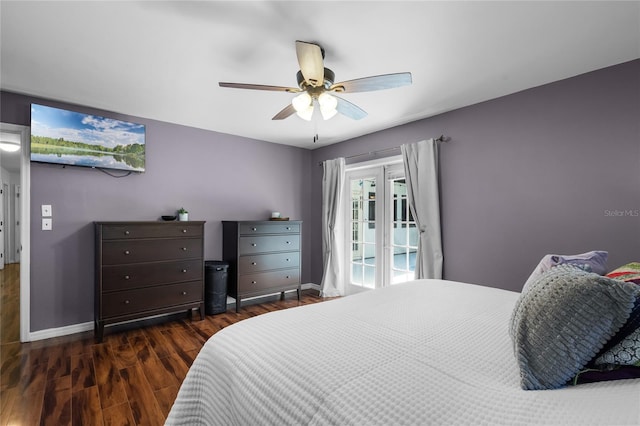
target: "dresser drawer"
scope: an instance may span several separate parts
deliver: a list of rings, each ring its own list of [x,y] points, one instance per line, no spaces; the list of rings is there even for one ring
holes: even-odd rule
[[[286,221],[279,222],[278,220],[273,222],[243,222],[239,224],[239,234],[243,235],[266,234],[300,233],[300,223],[286,223]]]
[[[164,284],[198,280],[203,280],[203,262],[199,259],[186,260],[152,263],[135,264],[125,265],[114,265],[104,266],[102,270],[102,291],[105,292],[147,287],[160,284]]]
[[[238,263],[239,273],[242,274],[252,273],[269,270],[299,267],[300,263],[300,255],[298,251],[292,252],[243,256],[240,257]]]
[[[102,302],[103,304],[103,318],[107,318],[121,316],[161,308],[193,302],[197,302],[202,300],[202,293],[203,289],[201,281],[129,290],[103,294]]]
[[[187,237],[193,237],[202,236],[202,225],[197,223],[182,222],[178,223],[160,223],[148,224],[108,224],[102,225],[102,240],[125,239],[154,238]]]
[[[139,240],[123,241],[119,240],[103,241],[102,261],[103,265],[113,265],[152,261],[175,260],[179,259],[198,258],[202,258],[202,239],[196,238],[184,238],[186,239]]]
[[[259,236],[243,236],[239,238],[239,254],[242,255],[271,252],[299,250],[300,244],[300,234],[293,234],[291,235]]]
[[[299,267],[295,269],[283,270],[266,272],[246,275],[242,275],[238,277],[238,293],[249,293],[292,285],[296,285],[300,283],[300,272]]]

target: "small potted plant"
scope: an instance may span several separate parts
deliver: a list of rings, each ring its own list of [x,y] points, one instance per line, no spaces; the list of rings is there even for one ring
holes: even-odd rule
[[[188,221],[188,211],[181,207],[178,211],[178,215],[179,221]]]

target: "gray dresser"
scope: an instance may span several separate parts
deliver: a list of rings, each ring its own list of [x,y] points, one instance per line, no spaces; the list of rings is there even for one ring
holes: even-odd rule
[[[236,313],[240,310],[241,300],[245,298],[276,293],[280,292],[282,298],[286,290],[297,290],[298,301],[300,299],[301,269],[301,221],[223,221],[223,260],[229,263],[229,271],[228,294],[236,299]]]

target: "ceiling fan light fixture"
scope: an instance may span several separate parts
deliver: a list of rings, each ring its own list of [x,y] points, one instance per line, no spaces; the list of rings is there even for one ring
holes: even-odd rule
[[[313,111],[314,109],[312,105],[307,108],[307,109],[302,111],[298,111],[296,114],[301,118],[307,121],[311,121],[312,115],[313,115]]]
[[[324,120],[328,120],[337,114],[337,105],[338,101],[335,97],[326,92],[322,92],[318,97],[318,101],[320,108],[321,113]]]
[[[312,98],[307,92],[303,92],[293,98],[291,102],[294,109],[299,113],[308,110],[309,108],[313,109],[312,102]]]
[[[324,108],[328,110],[335,110],[338,102],[336,98],[330,94],[326,92],[322,92],[318,97],[318,102],[322,108]]]

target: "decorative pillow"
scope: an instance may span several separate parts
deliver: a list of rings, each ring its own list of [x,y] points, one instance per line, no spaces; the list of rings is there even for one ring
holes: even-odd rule
[[[617,332],[615,336],[607,342],[601,351],[590,364],[596,368],[600,368],[605,365],[628,365],[640,367],[640,297],[636,302],[630,316],[621,329]]]
[[[544,256],[525,283],[522,291],[525,291],[530,284],[543,273],[555,266],[563,264],[569,264],[575,266],[588,272],[592,272],[599,275],[604,275],[607,269],[606,266],[608,255],[608,251],[592,251],[575,255],[566,255],[548,254]]]
[[[594,365],[604,365],[609,364],[618,365],[635,366],[640,367],[640,329],[636,329],[628,335],[619,343],[594,360]]]
[[[560,388],[577,375],[626,322],[640,293],[640,286],[615,280],[568,265],[560,265],[550,269],[534,280],[526,290],[521,293],[511,317],[510,332],[520,372],[522,388],[532,390]]]
[[[607,277],[627,282],[632,282],[640,285],[640,262],[631,262],[616,269],[606,274]]]

